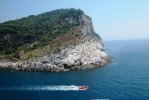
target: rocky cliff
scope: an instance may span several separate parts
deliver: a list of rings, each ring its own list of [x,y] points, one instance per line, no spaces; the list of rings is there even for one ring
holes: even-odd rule
[[[81,12],[74,17],[75,16],[69,16],[67,12],[67,14],[63,14],[64,18],[59,22],[63,27],[69,25],[68,30],[59,35],[58,35],[53,39],[43,46],[22,53],[20,49],[19,56],[20,60],[19,58],[17,61],[7,61],[1,61],[0,64],[1,68],[7,68],[19,70],[34,71],[49,71],[53,72],[66,71],[84,69],[89,69],[106,65],[112,59],[105,53],[102,41],[99,35],[95,33],[93,27],[91,18],[83,13],[84,12],[80,10],[78,11]],[[28,59],[25,59],[29,56],[27,55],[32,55],[32,57]],[[71,13],[79,10],[74,10],[75,11],[71,11]],[[38,51],[42,51],[42,53],[40,52]]]

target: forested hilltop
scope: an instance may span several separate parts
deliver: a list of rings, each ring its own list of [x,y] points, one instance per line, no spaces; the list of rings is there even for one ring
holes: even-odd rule
[[[83,10],[69,9],[59,9],[52,11],[48,12],[37,15],[32,15],[16,20],[8,21],[0,24],[0,59],[10,59],[14,60],[21,59],[28,59],[33,58],[36,56],[41,56],[45,54],[45,53],[56,52],[64,45],[66,45],[72,42],[71,39],[78,36],[79,34],[74,34],[74,32],[76,33],[75,27],[76,25],[76,27],[80,25],[79,17],[83,14]],[[68,34],[69,35],[64,35],[64,34]],[[31,52],[34,51],[34,54]]]

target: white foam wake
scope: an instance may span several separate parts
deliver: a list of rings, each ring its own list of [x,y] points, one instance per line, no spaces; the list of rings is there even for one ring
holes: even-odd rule
[[[5,88],[0,88],[0,90],[9,90],[7,91],[11,90],[15,90],[26,91],[75,91],[79,90],[79,87],[74,85],[68,85],[70,86],[62,85],[59,85],[55,86],[19,86],[11,87],[7,88],[9,87]]]

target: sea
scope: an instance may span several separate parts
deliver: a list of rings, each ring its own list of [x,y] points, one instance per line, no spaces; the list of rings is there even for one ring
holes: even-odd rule
[[[74,71],[66,72],[55,73],[45,72],[27,72],[11,70],[0,70],[0,100],[149,100],[149,40],[128,40],[112,41],[108,41],[104,42],[106,52],[112,56],[112,62],[107,65],[103,67],[98,68],[89,70]],[[78,90],[78,86],[83,86],[81,85],[85,85],[89,86],[89,89],[85,91]]]

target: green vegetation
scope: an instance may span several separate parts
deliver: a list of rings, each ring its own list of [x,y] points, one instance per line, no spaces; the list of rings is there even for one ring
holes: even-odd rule
[[[16,20],[14,20],[6,22],[0,24],[0,59],[28,59],[36,57],[41,56],[46,53],[48,53],[56,51],[63,47],[69,43],[74,42],[73,40],[74,36],[78,37],[79,35],[80,34],[71,35],[73,34],[69,31],[75,28],[76,31],[80,24],[79,17],[79,16],[83,14],[83,11],[74,9],[58,9],[60,10],[56,10],[49,12],[43,13],[39,15],[33,15]]]

